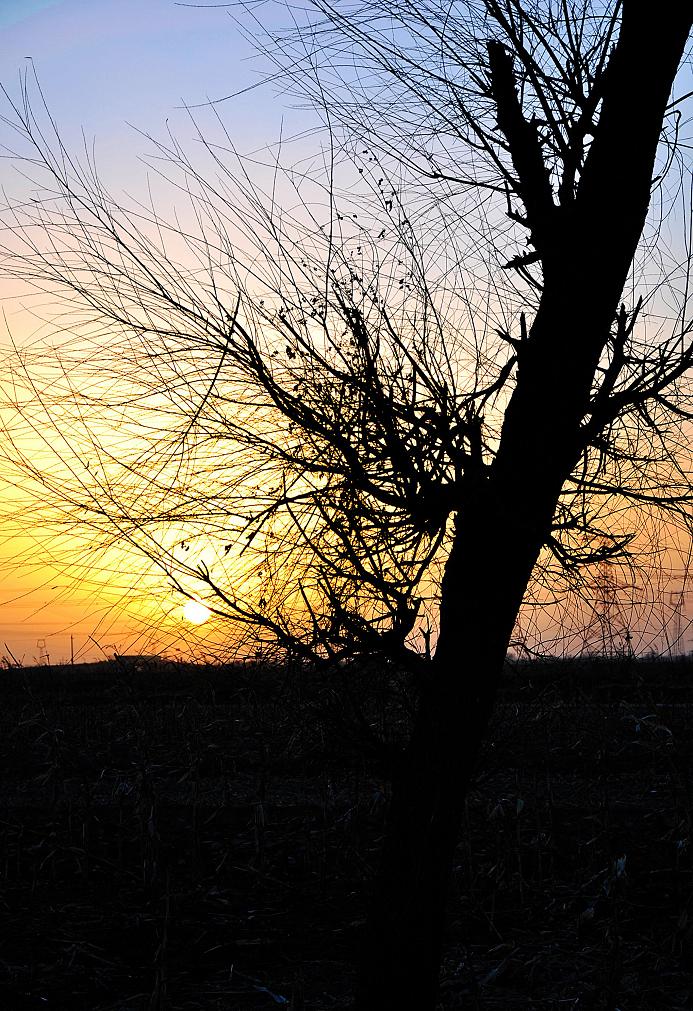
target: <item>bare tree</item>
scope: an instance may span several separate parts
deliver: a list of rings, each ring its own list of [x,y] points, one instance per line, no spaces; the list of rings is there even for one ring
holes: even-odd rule
[[[37,121],[28,101],[15,106],[7,122],[30,149],[22,164],[42,175],[42,198],[6,207],[8,269],[41,290],[68,293],[65,327],[79,339],[38,363],[25,354],[15,382],[31,383],[21,416],[58,445],[62,467],[51,472],[27,457],[13,461],[84,522],[141,547],[186,594],[199,593],[250,642],[275,642],[296,655],[335,664],[364,655],[412,672],[420,690],[413,734],[397,765],[383,861],[367,929],[358,1007],[434,1007],[445,899],[464,798],[490,716],[504,660],[523,600],[573,584],[582,566],[633,553],[638,528],[658,513],[685,526],[692,492],[685,427],[690,419],[689,195],[681,134],[683,100],[671,95],[693,20],[688,4],[664,0],[654,17],[644,4],[495,0],[444,7],[398,0],[344,10],[319,2],[310,29],[273,41],[275,58],[306,68],[300,87],[314,96],[330,130],[321,174],[311,167],[270,175],[263,191],[260,167],[236,158],[231,138],[219,146],[198,135],[209,161],[203,172],[173,138],[157,143],[153,166],[177,188],[189,210],[166,221],[152,206],[121,207],[104,192],[91,162],[79,163]],[[662,222],[679,200],[681,241],[671,245]],[[434,656],[416,646],[424,618],[438,629]]]

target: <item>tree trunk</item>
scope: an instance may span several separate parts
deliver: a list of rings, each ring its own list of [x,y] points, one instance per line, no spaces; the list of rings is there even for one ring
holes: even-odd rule
[[[455,639],[446,643],[441,636],[432,669],[431,680],[425,688],[412,737],[395,780],[380,874],[366,931],[357,1004],[359,1011],[406,1008],[422,1011],[435,1007],[446,896],[465,798],[488,725],[517,608],[527,583],[526,564],[513,576],[496,568],[497,546],[483,538],[473,550],[466,550],[461,537],[450,557],[446,573],[447,597],[459,598],[465,587],[475,587],[457,623]],[[471,575],[472,568],[477,570],[478,580]]]
[[[445,903],[466,792],[487,725],[490,708],[489,704],[467,709],[470,718],[460,727],[441,726],[441,719],[422,719],[407,754],[406,766],[395,789],[381,871],[372,914],[367,927],[357,1008],[361,1011],[394,1008],[433,1009],[437,994]],[[448,775],[441,775],[443,764],[447,764]]]
[[[359,1011],[405,1008],[427,1011],[435,1008],[445,902],[464,800],[492,711],[508,643],[533,567],[548,534],[561,489],[582,452],[582,424],[589,407],[591,388],[646,218],[656,152],[667,102],[693,19],[690,3],[663,0],[654,17],[648,4],[625,0],[620,34],[606,75],[599,123],[574,199],[541,222],[531,222],[534,232],[546,237],[542,257],[545,288],[525,347],[518,354],[517,382],[505,416],[499,446],[490,473],[468,488],[460,504],[455,538],[442,586],[440,634],[430,681],[424,692],[412,738],[395,781],[380,874],[367,927],[357,1002]],[[513,158],[513,137],[507,137]]]
[[[359,1011],[392,1008],[433,1009],[437,994],[445,903],[465,797],[490,716],[494,692],[500,672],[500,663],[495,670],[488,670],[483,698],[469,699],[464,707],[439,708],[431,695],[420,716],[400,774],[395,782],[382,867],[366,932],[360,986],[357,1003]]]

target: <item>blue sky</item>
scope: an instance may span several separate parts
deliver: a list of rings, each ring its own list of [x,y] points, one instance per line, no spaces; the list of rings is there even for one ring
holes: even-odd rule
[[[79,138],[82,128],[89,139],[95,138],[99,154],[115,157],[124,169],[129,159],[132,166],[142,142],[128,125],[161,134],[167,119],[184,124],[181,104],[194,105],[232,93],[258,81],[263,69],[225,9],[190,7],[162,0],[3,0],[0,9],[0,80],[12,95],[17,95],[19,78],[30,57],[50,108],[68,145]],[[231,116],[234,138],[241,148],[264,143],[278,134],[283,111],[277,97],[267,88],[259,88],[234,101],[232,113],[227,102],[224,111]]]
[[[19,23],[25,20],[35,14],[40,13],[47,8],[61,5],[62,0],[5,0],[0,11],[0,27],[5,29],[9,26]]]

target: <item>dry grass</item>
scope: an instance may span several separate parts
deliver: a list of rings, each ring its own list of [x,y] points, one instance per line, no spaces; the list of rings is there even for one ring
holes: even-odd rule
[[[368,880],[376,864],[387,797],[387,753],[367,745],[371,726],[394,742],[404,732],[408,698],[394,680],[354,671],[349,697],[341,680],[259,668],[177,668],[124,671],[105,665],[2,672],[0,858],[4,939],[0,951],[0,1007],[68,1011],[244,1011],[258,1008],[325,1009],[346,1007]],[[693,947],[691,800],[693,669],[684,662],[633,667],[538,665],[510,670],[475,788],[469,798],[451,898],[441,1007],[640,1009],[690,1008]]]

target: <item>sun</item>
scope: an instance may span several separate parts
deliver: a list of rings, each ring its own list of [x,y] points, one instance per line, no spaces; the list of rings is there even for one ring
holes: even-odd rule
[[[193,624],[201,624],[205,622],[209,619],[211,613],[208,607],[199,601],[195,600],[188,600],[184,607],[183,613],[185,620]]]

